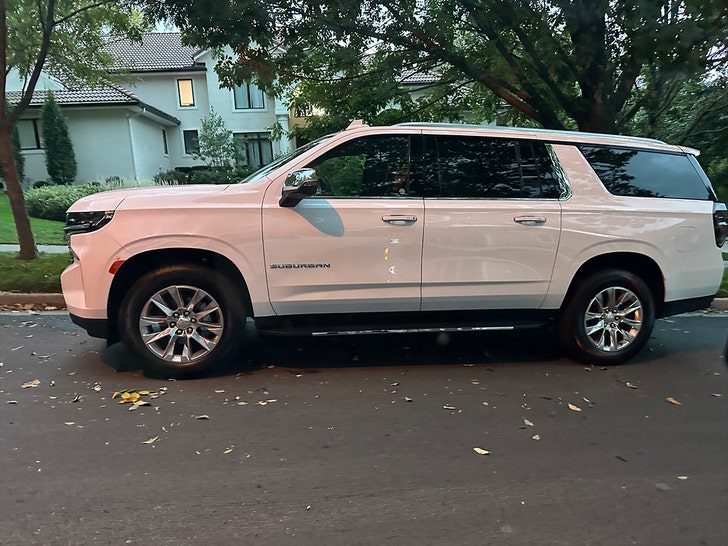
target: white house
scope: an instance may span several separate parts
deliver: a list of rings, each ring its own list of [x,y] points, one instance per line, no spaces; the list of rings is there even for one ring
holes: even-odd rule
[[[97,181],[113,176],[129,180],[150,180],[155,174],[179,167],[202,165],[202,161],[193,159],[201,120],[213,110],[224,119],[226,128],[232,131],[242,153],[250,166],[256,167],[291,149],[291,142],[285,138],[278,141],[271,141],[270,127],[280,123],[285,133],[289,128],[289,112],[285,105],[262,92],[253,84],[238,86],[233,89],[222,88],[214,69],[216,61],[211,52],[183,45],[179,32],[147,33],[141,43],[123,39],[110,43],[107,50],[118,59],[117,69],[129,71],[136,81],[121,87],[70,89],[51,77],[44,77],[34,95],[30,106],[18,124],[21,145],[26,161],[25,173],[29,182],[47,179],[40,125],[40,110],[47,93],[52,91],[66,118],[78,165],[77,182]],[[8,86],[8,101],[18,101],[21,83],[16,81]]]

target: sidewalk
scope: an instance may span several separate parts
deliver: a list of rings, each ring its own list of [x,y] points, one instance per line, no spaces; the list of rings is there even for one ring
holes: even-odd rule
[[[39,252],[48,253],[68,253],[69,249],[67,245],[36,245]],[[11,244],[0,244],[0,252],[19,252],[19,246]]]

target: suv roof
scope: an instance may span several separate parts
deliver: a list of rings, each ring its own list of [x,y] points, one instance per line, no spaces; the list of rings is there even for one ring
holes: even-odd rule
[[[401,123],[396,125],[371,127],[365,124],[360,120],[355,120],[346,128],[346,132],[364,129],[389,132],[400,128],[427,129],[437,131],[455,130],[459,132],[471,132],[475,134],[485,134],[493,136],[520,138],[526,137],[558,143],[583,144],[595,144],[666,151],[671,152],[686,153],[697,156],[700,152],[695,149],[683,146],[671,145],[656,139],[623,135],[617,135],[583,132],[520,127],[490,126],[450,123],[431,123],[413,122]]]

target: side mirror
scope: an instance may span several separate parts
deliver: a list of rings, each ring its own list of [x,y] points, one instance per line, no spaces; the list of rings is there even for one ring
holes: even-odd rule
[[[310,168],[306,168],[300,170],[294,171],[288,174],[285,180],[284,185],[279,203],[280,207],[294,207],[302,200],[308,197],[315,195],[318,187],[318,178],[315,170]]]

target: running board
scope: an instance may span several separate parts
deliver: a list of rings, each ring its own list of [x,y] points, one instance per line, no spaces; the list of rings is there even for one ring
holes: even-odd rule
[[[539,327],[544,325],[539,323],[539,325],[521,326],[523,325],[516,326],[512,325],[506,326],[491,326],[439,327],[388,328],[366,329],[359,329],[353,330],[349,329],[318,331],[314,331],[310,333],[313,336],[361,335],[380,334],[430,333],[472,332],[481,331],[511,331],[517,328],[532,327]]]
[[[296,320],[302,317],[289,317],[285,320],[278,321],[256,320],[256,326],[259,333],[266,335],[306,335],[319,337],[336,336],[423,333],[428,334],[467,332],[510,331],[524,329],[543,328],[553,322],[546,316],[533,317],[507,317],[511,320],[495,320],[491,317],[476,319],[469,317],[464,320],[446,320],[454,317],[439,317],[445,320],[422,320],[423,316],[413,320],[389,320],[394,318],[379,315],[378,320],[351,320],[334,321],[325,319],[331,317],[315,317],[322,320]]]

